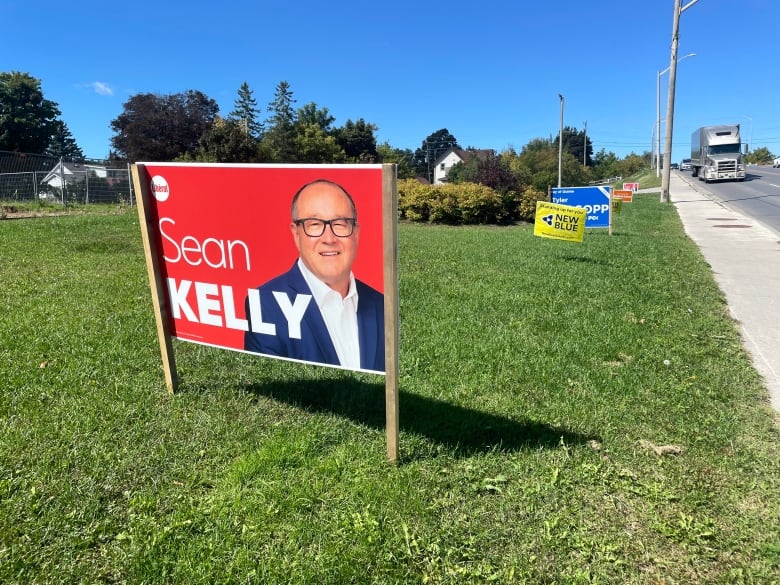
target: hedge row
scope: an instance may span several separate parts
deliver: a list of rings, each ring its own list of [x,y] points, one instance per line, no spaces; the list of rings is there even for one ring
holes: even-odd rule
[[[398,181],[399,205],[399,215],[401,219],[420,222],[451,224],[509,224],[518,221],[533,221],[537,200],[546,200],[546,194],[529,187],[519,194],[512,192],[500,193],[489,187],[474,183],[466,183],[435,185],[427,185],[412,179]]]

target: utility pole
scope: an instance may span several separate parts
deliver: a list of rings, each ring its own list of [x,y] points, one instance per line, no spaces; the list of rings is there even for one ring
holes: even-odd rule
[[[661,128],[660,105],[660,83],[661,75],[668,70],[668,68],[663,71],[658,71],[657,78],[657,100],[656,121],[657,127],[655,135],[656,143],[656,177],[660,177],[660,170],[661,166],[660,162],[661,152],[660,143],[661,139],[660,136]]]
[[[692,0],[686,5],[681,7],[681,0],[675,0],[670,66],[670,71],[667,106],[665,145],[660,202],[664,203],[669,201],[669,191],[672,142],[673,130],[674,103],[676,82],[677,56],[679,37],[679,20],[682,13],[699,0]]]
[[[657,142],[656,155],[656,176],[660,178],[660,156],[661,158],[660,151],[661,151],[660,144],[661,121],[660,114],[660,82],[661,76],[669,71],[671,67],[668,67],[662,71],[659,71],[657,75],[657,101],[656,118],[657,130],[655,137]],[[677,62],[680,62],[686,58],[696,56],[696,53],[690,53],[678,59]]]
[[[651,133],[651,169],[658,167],[656,159],[656,122],[654,121],[653,126]]]
[[[560,188],[562,184],[561,180],[562,176],[562,148],[563,140],[562,136],[563,128],[564,104],[564,97],[562,94],[558,94],[560,102],[560,118],[559,141],[559,146],[558,169],[558,187]]]
[[[583,166],[587,168],[587,121],[585,121],[584,124],[584,128],[583,157]]]

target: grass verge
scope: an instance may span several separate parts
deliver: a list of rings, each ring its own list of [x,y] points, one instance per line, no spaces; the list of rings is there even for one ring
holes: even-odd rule
[[[400,226],[401,399],[401,465],[385,464],[383,379],[297,365],[176,342],[182,393],[170,397],[165,393],[135,210],[0,221],[2,315],[0,327],[0,583],[629,583],[771,583],[780,580],[780,455],[778,429],[759,377],[751,366],[721,294],[698,250],[685,236],[673,206],[658,204],[656,195],[639,195],[616,217],[614,235],[590,229],[582,245],[533,238],[531,226],[483,227]]]

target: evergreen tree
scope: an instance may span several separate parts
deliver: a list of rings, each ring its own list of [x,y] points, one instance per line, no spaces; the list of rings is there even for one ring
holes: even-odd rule
[[[264,130],[263,124],[259,119],[259,110],[252,91],[245,81],[238,90],[238,96],[234,103],[234,109],[228,116],[228,120],[236,122],[244,129],[248,136],[256,140],[261,138]]]
[[[74,161],[80,161],[85,158],[82,151],[71,134],[69,129],[63,120],[55,120],[55,132],[45,154],[62,158]]]
[[[563,129],[562,137],[563,151],[571,154],[573,158],[581,163],[585,160],[586,166],[592,166],[593,162],[593,150],[592,141],[587,139],[585,131],[579,131],[575,128],[567,126]],[[558,144],[558,137],[556,137],[555,144]]]
[[[413,160],[418,176],[426,177],[430,181],[432,181],[432,175],[433,165],[435,161],[439,156],[450,148],[460,148],[456,139],[446,128],[442,128],[427,137],[422,143],[421,147],[415,151]]]
[[[293,97],[293,93],[288,82],[282,80],[276,87],[273,101],[269,105],[268,109],[271,114],[269,121],[269,126],[265,133],[263,142],[265,147],[271,155],[273,161],[284,163],[297,162],[297,155],[295,146],[296,138],[296,131],[295,126],[297,119],[293,105],[296,101]]]
[[[376,143],[374,132],[378,129],[376,125],[368,123],[361,118],[355,122],[348,120],[343,127],[336,132],[336,140],[346,154],[349,160],[353,162],[370,164],[376,162],[378,157]]]

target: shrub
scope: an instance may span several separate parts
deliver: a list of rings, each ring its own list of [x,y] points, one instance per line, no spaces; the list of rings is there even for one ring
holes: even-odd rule
[[[398,210],[400,219],[407,219],[411,221],[428,222],[430,215],[430,185],[425,185],[414,179],[398,180]]]
[[[481,224],[504,223],[511,214],[504,205],[504,201],[500,194],[489,187],[474,183],[464,183],[457,185],[446,185],[442,187],[451,189],[458,204],[461,222],[469,224]]]
[[[521,194],[517,207],[517,219],[524,221],[533,222],[535,218],[536,207],[537,201],[547,201],[547,194],[533,187],[529,186]]]
[[[435,186],[422,184],[412,179],[398,181],[399,199],[399,218],[413,221],[452,224],[504,224],[515,220],[516,197],[513,192],[503,195],[486,186],[473,183],[448,184]]]

